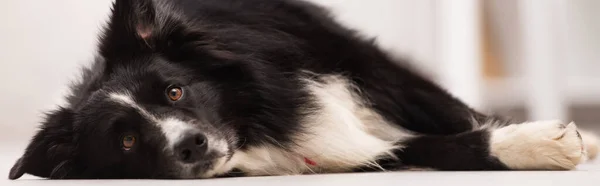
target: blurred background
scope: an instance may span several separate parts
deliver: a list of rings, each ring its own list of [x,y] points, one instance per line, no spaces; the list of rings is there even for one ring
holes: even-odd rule
[[[414,65],[458,97],[477,109],[513,117],[516,121],[547,119],[575,120],[582,128],[600,128],[600,72],[600,25],[600,1],[594,0],[382,0],[311,0],[331,8],[337,19],[369,36],[376,37],[378,44],[398,57],[410,59]],[[97,35],[107,16],[112,0],[96,0],[92,1],[70,0],[43,1],[39,0],[2,0],[0,4],[0,83],[3,87],[0,93],[0,140],[7,142],[29,139],[41,119],[42,113],[61,103],[69,82],[78,76],[78,68],[91,62],[94,54]]]

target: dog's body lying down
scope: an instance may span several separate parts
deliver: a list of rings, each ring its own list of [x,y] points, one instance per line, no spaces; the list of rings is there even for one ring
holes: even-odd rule
[[[73,86],[67,105],[49,113],[41,128],[11,171],[9,178],[16,179],[26,173],[54,179],[103,178],[206,178],[240,173],[244,175],[277,175],[361,171],[404,170],[413,167],[441,170],[521,170],[525,169],[558,170],[572,169],[585,158],[586,145],[595,148],[593,136],[584,134],[583,141],[575,125],[554,121],[543,121],[515,124],[476,112],[437,86],[408,69],[401,60],[393,59],[369,41],[332,21],[322,9],[304,2],[292,0],[116,0],[109,23],[100,39],[98,59],[91,68],[84,70],[82,79]]]

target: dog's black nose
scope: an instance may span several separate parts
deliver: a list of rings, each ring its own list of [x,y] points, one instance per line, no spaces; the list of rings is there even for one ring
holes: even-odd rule
[[[191,132],[187,134],[175,145],[174,150],[179,161],[186,163],[194,163],[200,161],[205,157],[208,145],[207,144],[208,142],[206,137],[202,134],[198,132]]]

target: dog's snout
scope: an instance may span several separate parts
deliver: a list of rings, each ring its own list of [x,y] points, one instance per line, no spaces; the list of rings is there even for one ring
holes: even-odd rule
[[[183,138],[176,144],[174,149],[178,160],[184,163],[195,163],[199,161],[202,161],[206,154],[208,146],[208,141],[205,135],[204,135],[199,132],[190,132],[185,134]]]

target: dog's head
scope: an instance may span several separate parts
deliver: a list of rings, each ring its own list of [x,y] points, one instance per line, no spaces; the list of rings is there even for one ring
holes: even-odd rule
[[[100,40],[98,61],[89,69],[84,70],[83,80],[74,86],[68,100],[69,104],[49,113],[40,129],[30,142],[23,156],[19,159],[11,170],[9,179],[17,179],[26,173],[42,177],[58,179],[99,178],[191,178],[209,177],[227,171],[226,163],[231,158],[234,149],[238,148],[240,128],[235,119],[255,112],[244,103],[253,99],[250,91],[236,90],[232,87],[248,87],[253,85],[241,86],[248,78],[238,65],[233,64],[233,55],[212,44],[209,39],[185,20],[167,5],[156,5],[161,1],[139,0],[116,0],[110,21]]]

